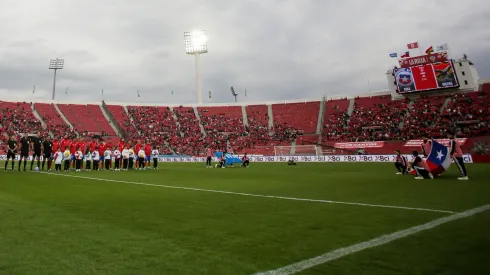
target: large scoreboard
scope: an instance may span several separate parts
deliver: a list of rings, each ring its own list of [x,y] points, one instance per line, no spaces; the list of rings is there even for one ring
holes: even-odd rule
[[[440,53],[423,56],[399,60],[401,68],[397,68],[393,72],[395,79],[395,83],[397,87],[397,92],[403,94],[425,91],[455,88],[459,87],[458,81],[452,61],[445,55]]]

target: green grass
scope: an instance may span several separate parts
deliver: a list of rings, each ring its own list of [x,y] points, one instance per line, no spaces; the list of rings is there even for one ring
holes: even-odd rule
[[[165,188],[34,173],[1,171],[0,179],[0,274],[247,274],[274,269],[337,249],[420,224],[448,215],[443,213],[278,199]],[[490,186],[486,172],[490,165],[468,165],[471,181],[457,181],[456,166],[437,180],[416,181],[410,176],[395,176],[393,164],[312,163],[289,167],[284,164],[253,164],[250,169],[203,169],[202,164],[160,163],[160,171],[108,172],[70,172],[66,175],[257,194],[460,211],[466,210],[490,203]],[[308,274],[489,274],[490,268],[485,260],[490,259],[490,213],[485,213],[455,221],[376,248],[371,248],[301,272]]]

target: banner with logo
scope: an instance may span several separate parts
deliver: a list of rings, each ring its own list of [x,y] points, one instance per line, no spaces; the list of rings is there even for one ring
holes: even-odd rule
[[[444,51],[445,52],[439,52],[428,55],[419,56],[415,57],[411,57],[403,59],[399,59],[399,63],[402,68],[406,68],[416,66],[429,64],[443,62],[447,62],[448,60],[448,53]]]
[[[403,146],[406,147],[420,147],[423,142],[423,140],[419,139],[421,140],[410,140],[406,142]],[[450,139],[436,139],[436,141],[445,146],[449,146],[449,143]],[[466,143],[467,139],[468,138],[456,138],[456,140],[459,144],[463,145]]]
[[[334,146],[335,148],[342,149],[349,149],[368,148],[380,148],[384,146],[385,142],[383,141],[377,141],[373,142],[342,142],[344,143],[339,142],[335,143]]]
[[[394,155],[329,155],[325,156],[255,156],[249,157],[250,162],[286,162],[293,159],[296,162],[363,162],[395,162],[396,156]],[[160,157],[158,162],[166,163],[170,162],[177,163],[206,163],[206,157]],[[473,163],[472,155],[467,154],[463,155],[464,163]],[[405,155],[409,161],[413,161],[414,157],[411,155]],[[0,161],[6,160],[6,155],[0,155]],[[217,162],[217,158],[213,156],[213,162]],[[235,157],[239,158],[239,155],[232,155]],[[18,161],[18,155],[16,159]]]

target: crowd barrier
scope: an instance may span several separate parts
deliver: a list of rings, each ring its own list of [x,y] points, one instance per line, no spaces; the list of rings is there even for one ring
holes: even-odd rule
[[[396,156],[394,155],[329,155],[327,156],[253,156],[249,157],[250,162],[286,162],[293,159],[296,162],[395,162]],[[182,163],[189,162],[189,163],[196,162],[206,162],[206,157],[187,157],[159,157],[159,162],[178,162]],[[473,163],[473,159],[471,155],[467,154],[463,156],[463,158],[465,163]],[[415,158],[411,155],[405,155],[410,162]],[[0,160],[6,160],[6,155],[0,155]],[[216,163],[217,159],[213,157],[213,161]],[[237,157],[242,158],[238,154]],[[28,160],[32,160],[30,156]]]

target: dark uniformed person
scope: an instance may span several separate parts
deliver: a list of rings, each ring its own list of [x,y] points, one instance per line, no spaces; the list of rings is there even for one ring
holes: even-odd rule
[[[36,135],[31,137],[31,151],[32,149],[34,153],[32,157],[31,166],[31,171],[33,170],[33,166],[35,158],[37,161],[37,167],[41,166],[40,165],[40,159],[42,151],[42,147],[43,143],[39,133]]]
[[[20,155],[18,167],[19,172],[21,169],[21,165],[23,159],[24,161],[24,171],[26,171],[26,167],[28,156],[29,158],[30,142],[30,138],[27,133],[21,138],[20,143]]]
[[[46,159],[48,162],[48,166],[47,168],[49,172],[51,170],[52,160],[53,147],[53,143],[51,140],[49,134],[43,142],[43,153],[42,170],[44,170]]]
[[[7,170],[8,164],[10,157],[12,160],[12,165],[11,163],[12,171],[14,171],[14,168],[15,156],[17,152],[18,143],[17,142],[14,135],[12,135],[7,143],[7,159],[5,165],[5,171]]]

